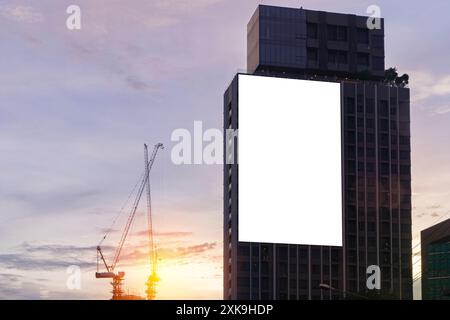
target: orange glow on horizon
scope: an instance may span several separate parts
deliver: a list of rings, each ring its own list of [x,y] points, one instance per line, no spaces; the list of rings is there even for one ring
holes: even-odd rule
[[[158,275],[160,279],[156,288],[156,300],[181,299],[222,299],[222,287],[221,264],[216,262],[212,262],[194,261],[190,262],[180,261],[173,261],[167,262],[159,261],[159,273]],[[124,284],[124,289],[126,294],[132,294],[146,297],[146,288],[145,283],[150,273],[149,267],[142,265],[140,266],[130,267],[126,268],[126,274]]]

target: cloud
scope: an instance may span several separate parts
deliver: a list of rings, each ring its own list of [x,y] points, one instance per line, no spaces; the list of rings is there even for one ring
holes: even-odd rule
[[[154,1],[154,6],[157,8],[166,9],[170,9],[170,11],[178,11],[182,12],[188,10],[196,10],[205,8],[223,1],[224,0],[194,0],[196,1],[188,0],[161,0],[159,1]]]
[[[412,93],[412,100],[416,102],[424,100],[431,97],[450,95],[450,74],[443,75],[439,76],[426,72],[419,71],[414,73],[413,80],[411,83]]]
[[[22,254],[23,253],[18,254],[14,253],[15,254],[0,254],[0,267],[8,269],[30,271],[46,271],[51,270],[64,269],[72,265],[76,265],[82,268],[92,268],[96,266],[96,262],[87,261],[79,259],[74,258],[70,259],[65,259],[56,257],[48,258],[39,258],[26,255]]]
[[[23,276],[18,274],[6,273],[0,273],[0,287],[3,287],[3,284],[6,282],[11,283],[15,283],[20,282]]]
[[[25,242],[14,248],[15,252],[12,253],[0,254],[0,268],[19,271],[42,271],[63,270],[71,265],[76,265],[84,269],[90,269],[96,266],[95,256],[96,246],[81,246],[50,244],[32,244]],[[178,260],[178,262],[186,261],[186,259],[193,259],[198,260],[204,258],[206,253],[216,248],[217,242],[205,242],[203,243],[187,246],[167,246],[158,248],[158,258],[165,260]],[[140,245],[124,248],[120,260],[122,265],[137,265],[148,263],[148,257],[147,244]],[[114,251],[114,247],[110,246],[102,247],[104,254],[108,255]],[[182,237],[183,232],[170,232],[162,234],[174,234]],[[12,273],[5,273],[3,279],[7,278],[6,274],[10,274],[10,279],[17,280]]]
[[[169,231],[167,232],[157,232],[156,231],[155,236],[159,236],[176,237],[182,237],[189,236],[193,234],[192,232],[180,231]]]
[[[421,218],[427,214],[425,213],[418,213],[420,214],[415,214],[415,217],[420,218]]]
[[[67,209],[67,204],[70,203],[73,208],[88,203],[97,197],[101,196],[102,191],[98,189],[87,188],[83,186],[60,184],[56,182],[54,186],[50,186],[46,185],[46,182],[39,181],[35,181],[34,184],[29,186],[29,191],[24,188],[20,190],[16,187],[6,191],[7,192],[0,192],[3,201],[7,201],[21,205],[33,209],[35,213],[38,212],[45,214],[57,212],[61,212],[61,210]]]
[[[120,230],[115,228],[109,227],[110,228],[104,227],[100,227],[102,228],[97,228],[98,231],[101,236],[104,236],[106,234],[113,234],[119,232]],[[98,214],[98,213],[103,214],[104,212],[103,210],[94,211]],[[107,211],[108,214],[110,214],[110,211]]]
[[[82,41],[69,43],[68,49],[72,57],[76,59],[84,65],[89,65],[94,68],[99,68],[102,73],[106,72],[109,78],[112,75],[117,78],[128,87],[137,91],[158,91],[151,79],[151,71],[157,64],[149,66],[145,64],[145,73],[142,68],[143,63],[140,57],[147,54],[142,48],[127,41],[120,43],[103,43],[93,38],[90,43],[87,38]]]
[[[10,283],[4,284],[0,282],[0,299],[5,300],[34,300],[43,298],[41,293],[42,287],[36,283],[30,282],[24,282],[17,285],[13,285],[12,287]]]
[[[141,80],[138,76],[134,75],[128,75],[125,79],[126,82],[128,86],[136,90],[145,90],[150,88],[150,86],[145,82]]]
[[[120,27],[123,21],[127,21],[132,25],[138,24],[143,27],[148,31],[155,30],[176,25],[185,17],[190,17],[193,13],[197,13],[225,0],[154,0],[150,1],[140,0],[136,0],[133,6],[124,6],[122,1],[114,1],[110,0],[107,5],[101,2],[90,2],[84,5],[86,14],[89,18],[83,28],[95,29],[93,31],[97,34],[107,34],[113,29],[117,27],[118,19],[111,19],[105,22],[101,19],[93,19],[96,17],[106,17],[120,16]]]
[[[35,299],[51,298],[52,299],[59,299],[63,298],[76,299],[77,297],[72,296],[70,292],[65,291],[64,294],[58,295],[53,292],[49,292],[46,289],[46,285],[42,282],[48,282],[48,279],[33,279],[36,281],[32,281],[26,277],[22,275],[9,273],[0,273],[0,300],[15,300],[22,299],[26,300]],[[51,293],[50,297],[49,293]]]
[[[146,27],[151,29],[156,28],[167,27],[173,25],[177,23],[177,19],[170,17],[158,16],[160,17],[144,18],[144,17],[139,19],[141,23],[145,25]]]
[[[154,231],[153,233],[154,237],[175,238],[179,238],[188,237],[193,235],[193,232],[187,231]],[[99,228],[99,232],[102,236],[107,233],[110,234],[116,234],[123,231],[119,229],[103,228]],[[148,230],[143,230],[139,231],[136,231],[129,235],[134,236],[139,238],[142,237],[147,238],[148,234]]]
[[[214,242],[212,243],[203,243],[203,244],[186,247],[178,247],[176,251],[177,251],[177,255],[184,257],[187,256],[200,254],[204,252],[215,248],[216,247],[216,243]]]
[[[88,253],[95,253],[97,246],[85,246],[63,245],[51,244],[33,245],[27,242],[23,242],[19,247],[23,251],[30,253],[48,253],[54,255],[74,255]],[[113,248],[109,246],[102,246],[102,250],[110,250]]]
[[[433,113],[438,115],[442,115],[450,112],[450,105],[444,105],[446,106],[441,106],[433,108],[434,109]]]
[[[438,213],[434,212],[429,215],[432,217],[439,217],[440,215]]]
[[[206,257],[206,253],[216,248],[217,244],[216,242],[207,242],[199,244],[189,246],[167,247],[159,247],[157,250],[158,254],[158,258],[162,260],[178,260],[178,262],[185,262],[186,259],[193,259],[198,260],[202,258]],[[139,264],[146,264],[148,261],[148,252],[145,245],[140,247],[124,253],[121,258],[121,261],[128,261],[128,264],[138,265]]]
[[[82,268],[90,269],[96,266],[95,258],[96,246],[80,246],[66,245],[44,244],[32,244],[25,242],[20,245],[13,248],[15,252],[3,254],[0,254],[0,268],[12,270],[29,271],[44,271],[64,269],[71,265],[76,265]],[[108,251],[113,248],[105,246],[104,250]]]
[[[17,5],[19,6],[5,5],[0,5],[0,15],[8,19],[19,22],[31,23],[35,23],[43,21],[43,15],[39,12],[36,11],[33,7],[29,6],[25,6]]]
[[[91,273],[96,268],[95,253],[95,246],[79,246],[55,244],[45,244],[24,242],[20,245],[10,249],[15,251],[5,254],[0,254],[0,299],[73,299],[100,298],[104,297],[94,292],[90,292],[87,296],[86,291],[82,292],[75,292],[68,290],[61,290],[61,285],[65,283],[65,279],[57,282],[58,277],[66,273],[67,267],[74,265],[78,266],[85,272]],[[108,247],[104,248],[108,250],[112,248]]]
[[[85,300],[87,299],[86,292],[82,292],[70,291],[67,290],[63,291],[49,291],[46,297],[50,300]],[[104,299],[104,296],[100,293],[91,292],[89,298],[98,299]]]
[[[176,238],[181,237],[185,237],[193,235],[193,233],[192,232],[184,231],[164,231],[160,232],[156,231],[155,233],[154,231],[154,236],[161,237],[171,237]],[[133,234],[136,236],[148,236],[147,231],[140,231]]]
[[[25,41],[35,46],[35,47],[39,47],[43,45],[44,43],[42,40],[37,37],[30,34],[27,34],[25,33],[20,35]]]

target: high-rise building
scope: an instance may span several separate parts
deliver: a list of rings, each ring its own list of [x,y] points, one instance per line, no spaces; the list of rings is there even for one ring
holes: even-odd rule
[[[410,147],[410,92],[406,85],[387,83],[384,78],[384,22],[381,18],[381,29],[368,29],[367,17],[301,9],[259,5],[247,26],[247,67],[250,74],[341,83],[341,97],[343,168],[343,247],[238,242],[238,164],[224,164],[224,299],[341,299],[353,293],[366,294],[367,266],[378,265],[381,270],[381,294],[398,299],[412,299],[411,196]],[[224,94],[224,129],[238,129],[238,77],[236,76]],[[320,283],[331,285],[335,290],[320,289]],[[227,156],[227,142],[223,153]]]
[[[450,218],[444,221],[422,231],[421,234],[421,248],[422,282],[422,300],[450,300]]]

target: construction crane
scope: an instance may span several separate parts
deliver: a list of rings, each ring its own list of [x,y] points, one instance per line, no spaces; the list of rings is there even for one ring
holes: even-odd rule
[[[156,285],[159,279],[156,273],[157,265],[157,255],[153,239],[153,229],[151,211],[150,182],[149,181],[150,172],[152,168],[159,149],[164,149],[163,144],[159,143],[155,145],[150,160],[148,157],[148,148],[146,144],[144,145],[145,169],[143,177],[139,185],[139,188],[134,200],[132,207],[118,245],[115,251],[114,257],[111,264],[108,264],[105,259],[101,246],[108,233],[103,238],[99,245],[97,247],[97,267],[96,278],[112,278],[112,300],[119,300],[123,299],[124,295],[122,284],[125,276],[125,272],[120,271],[116,273],[115,269],[120,259],[121,253],[137,211],[138,206],[144,190],[145,188],[147,191],[147,212],[149,251],[150,264],[151,268],[151,272],[147,282],[147,299],[154,299],[156,295]],[[106,269],[106,272],[99,272],[100,260],[102,261]]]

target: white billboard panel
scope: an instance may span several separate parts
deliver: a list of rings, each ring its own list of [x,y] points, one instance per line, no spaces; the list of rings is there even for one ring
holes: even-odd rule
[[[342,246],[342,206],[341,129],[340,84],[336,83],[247,75],[238,75],[238,119],[239,125],[238,158],[239,164],[238,241],[297,244]]]

